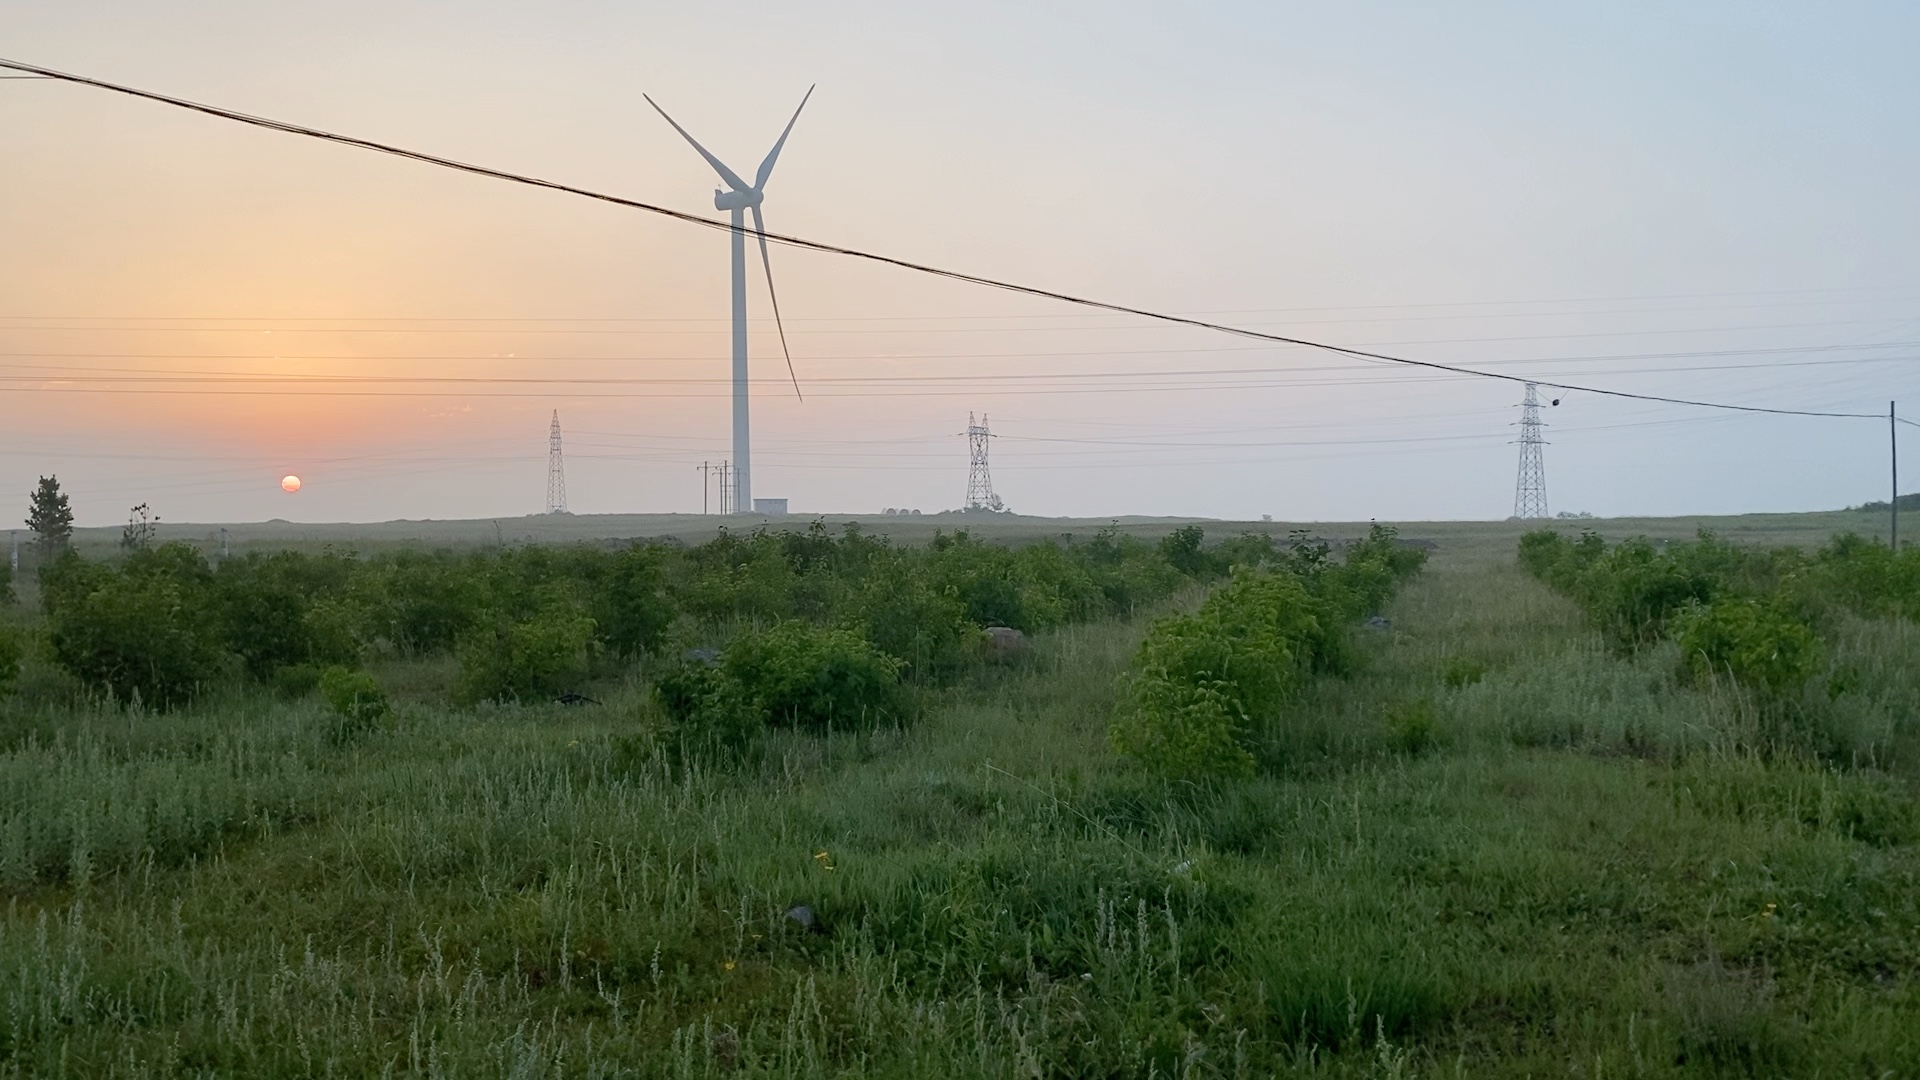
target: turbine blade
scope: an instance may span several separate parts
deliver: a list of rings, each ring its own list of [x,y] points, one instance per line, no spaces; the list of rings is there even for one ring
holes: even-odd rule
[[[793,126],[815,88],[815,86],[810,86],[793,116],[775,144],[759,167],[755,184],[756,189],[763,189],[770,176],[778,156]]]
[[[647,95],[643,94],[643,98],[663,116],[667,121],[716,171],[727,184],[735,191],[747,190],[747,186],[742,179],[700,144]]]
[[[760,207],[756,204],[752,209],[755,232],[763,259],[763,265],[766,273],[769,293],[783,351],[796,394],[797,399],[804,400],[799,387],[784,333],[784,327],[781,318],[771,269],[768,245],[765,234],[763,217]]]

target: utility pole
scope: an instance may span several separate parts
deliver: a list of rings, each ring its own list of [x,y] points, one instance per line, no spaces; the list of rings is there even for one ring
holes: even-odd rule
[[[1521,423],[1520,452],[1514,515],[1517,519],[1543,519],[1549,517],[1544,470],[1542,423],[1536,383],[1527,382]]]
[[[695,469],[702,474],[702,483],[703,487],[702,496],[702,513],[705,517],[709,512],[709,474],[712,468],[709,462],[704,461]]]
[[[16,576],[19,570],[19,543],[17,531],[9,529],[9,534],[11,550],[10,557],[10,568]]]
[[[719,482],[719,514],[726,515],[733,513],[734,509],[736,472],[730,460],[723,460],[717,467]]]
[[[1898,422],[1896,402],[1890,400],[1889,409],[1890,452],[1890,467],[1892,487],[1892,496],[1890,506],[1891,529],[1890,546],[1896,555],[1899,550],[1899,504],[1900,490],[1898,480],[1898,458],[1897,454]]]
[[[219,534],[220,540],[220,554],[222,562],[226,561],[230,555],[230,540],[228,528],[222,527]]]

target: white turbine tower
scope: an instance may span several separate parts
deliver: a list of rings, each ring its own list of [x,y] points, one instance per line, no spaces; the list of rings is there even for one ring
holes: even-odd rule
[[[748,184],[677,124],[650,96],[642,95],[711,166],[728,187],[715,189],[714,207],[731,213],[732,371],[733,401],[733,506],[737,512],[752,512],[749,407],[749,378],[744,211],[750,210],[765,269],[771,302],[783,351],[797,396],[799,391],[781,323],[761,209],[765,187],[781,150],[812,90],[811,86],[791,119],[759,167],[753,184]]]

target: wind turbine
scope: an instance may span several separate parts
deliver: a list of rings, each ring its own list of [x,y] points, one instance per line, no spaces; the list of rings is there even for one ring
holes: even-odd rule
[[[783,353],[798,397],[799,389],[786,342],[773,281],[761,205],[764,199],[764,189],[785,142],[812,92],[811,86],[796,111],[759,167],[753,183],[749,184],[700,144],[647,95],[642,96],[711,165],[727,187],[715,189],[714,206],[731,213],[732,366],[734,507],[737,513],[752,511],[749,409],[749,376],[744,213],[750,209],[753,221],[752,231],[758,240]]]

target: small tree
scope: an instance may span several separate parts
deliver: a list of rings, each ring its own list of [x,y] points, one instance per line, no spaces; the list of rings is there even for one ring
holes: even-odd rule
[[[148,505],[144,502],[131,509],[128,524],[124,526],[120,544],[122,548],[130,550],[146,550],[152,547],[156,538],[160,518],[156,515],[151,514]]]
[[[71,543],[73,516],[67,495],[61,491],[56,477],[45,476],[40,478],[36,489],[30,499],[30,510],[25,522],[36,535],[43,561],[49,561]]]

